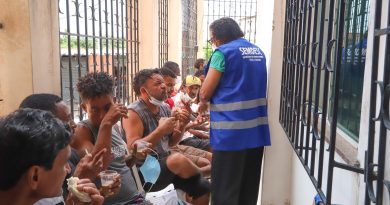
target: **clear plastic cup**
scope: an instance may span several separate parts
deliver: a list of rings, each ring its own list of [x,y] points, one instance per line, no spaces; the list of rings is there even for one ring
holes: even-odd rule
[[[140,140],[136,142],[137,146],[137,152],[142,152],[147,148],[146,144],[147,146],[148,142]]]
[[[105,195],[109,195],[109,187],[112,183],[113,184],[115,176],[117,175],[117,172],[112,170],[107,170],[100,172],[101,183],[102,187],[102,193]]]

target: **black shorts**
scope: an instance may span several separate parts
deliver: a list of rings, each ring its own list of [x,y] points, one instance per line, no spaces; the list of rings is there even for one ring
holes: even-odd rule
[[[158,160],[160,164],[161,170],[159,177],[154,185],[149,182],[145,184],[144,180],[141,173],[139,173],[141,180],[144,185],[144,189],[146,192],[151,191],[153,192],[162,190],[172,183],[176,189],[180,189],[187,193],[190,197],[197,198],[205,194],[210,193],[211,188],[210,187],[210,182],[204,178],[200,176],[200,174],[191,177],[186,179],[180,177],[171,172],[168,168],[166,163],[167,157]]]

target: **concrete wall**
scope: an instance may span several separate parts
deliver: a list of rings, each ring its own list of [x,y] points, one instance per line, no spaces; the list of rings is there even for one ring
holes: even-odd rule
[[[139,50],[140,69],[150,68],[154,68],[158,67],[159,63],[158,46],[158,36],[159,32],[158,23],[158,1],[152,0],[143,0],[139,2],[139,39],[140,43]]]
[[[4,24],[0,32],[0,99],[4,99],[0,103],[0,115],[4,115],[12,111],[17,108],[23,98],[30,94],[40,92],[47,92],[60,94],[60,85],[58,41],[58,19],[57,15],[58,11],[58,1],[46,0],[14,0],[12,1],[0,0],[0,23]]]
[[[182,1],[180,0],[170,0],[168,6],[168,40],[168,59],[169,61],[173,61],[179,64],[180,68],[182,64],[182,17],[183,13],[182,8]]]
[[[203,34],[204,32],[208,32],[206,29],[205,31],[203,27],[204,15],[204,0],[197,0],[197,38],[198,50],[197,54],[197,58],[202,58],[204,57],[203,46],[204,42],[203,41]]]
[[[268,58],[269,66],[268,99],[269,121],[271,136],[271,146],[266,148],[265,153],[263,169],[263,174],[261,198],[261,205],[284,205],[290,202],[292,161],[293,155],[291,147],[279,122],[280,82],[281,82],[283,37],[284,25],[284,7],[285,1],[281,0],[274,0],[274,14],[273,19],[274,25],[274,29],[272,33],[272,52],[267,51],[272,55]]]
[[[257,3],[257,14],[256,37],[256,43],[263,51],[266,57],[267,61],[267,67],[269,67],[270,63],[271,51],[272,43],[273,27],[274,5],[274,1],[266,0],[258,0]]]

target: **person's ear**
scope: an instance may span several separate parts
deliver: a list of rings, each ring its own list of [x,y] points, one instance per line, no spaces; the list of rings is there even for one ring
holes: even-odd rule
[[[144,93],[148,94],[147,93],[146,88],[142,87],[140,89],[140,93],[142,94],[146,94]]]
[[[82,107],[83,111],[87,112],[87,107],[85,103],[83,101],[81,104],[81,109]]]
[[[31,166],[27,171],[26,176],[27,180],[26,178],[27,183],[32,190],[36,190],[38,187],[40,179],[41,181],[42,175],[41,177],[42,172],[41,168],[38,166]]]

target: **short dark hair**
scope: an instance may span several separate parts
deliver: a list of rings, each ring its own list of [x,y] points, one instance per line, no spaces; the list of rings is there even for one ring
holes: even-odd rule
[[[194,75],[194,76],[199,77],[202,75],[205,75],[205,71],[203,70],[197,70]]]
[[[162,76],[165,77],[163,76],[168,76],[174,78],[175,80],[177,76],[176,75],[172,70],[166,67],[162,67],[164,68],[160,68],[159,70]]]
[[[133,81],[133,87],[136,95],[139,96],[141,95],[140,89],[146,82],[149,79],[154,75],[156,74],[161,75],[160,70],[156,68],[152,69],[143,69],[139,71],[139,72],[135,74]]]
[[[33,94],[28,96],[23,100],[19,106],[19,108],[30,108],[44,110],[49,111],[55,114],[56,112],[56,104],[64,100],[60,97],[56,95],[47,93],[41,93],[39,94]]]
[[[60,151],[70,144],[70,132],[69,127],[55,117],[51,112],[36,109],[24,108],[16,111],[10,114],[0,121],[0,190],[4,191],[14,187],[24,173],[32,166],[42,166],[48,170],[52,169],[54,161]]]
[[[244,36],[243,32],[240,28],[236,21],[235,22],[232,18],[224,17],[219,19],[218,19],[211,23],[209,27],[212,33],[216,39],[222,41],[223,43],[227,43],[231,41],[235,40]]]
[[[170,61],[168,61],[164,63],[163,67],[167,68],[171,70],[176,74],[176,73],[180,73],[180,69],[178,64],[176,62]]]
[[[204,64],[205,60],[201,58],[200,58],[196,60],[194,66],[196,69],[202,69],[200,68],[201,64]]]
[[[84,76],[79,79],[77,85],[77,89],[80,95],[83,100],[91,99],[105,95],[112,95],[113,93],[113,88],[114,84],[113,79],[111,76],[104,72],[93,72],[95,73],[90,73]]]

